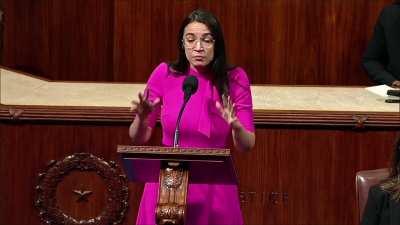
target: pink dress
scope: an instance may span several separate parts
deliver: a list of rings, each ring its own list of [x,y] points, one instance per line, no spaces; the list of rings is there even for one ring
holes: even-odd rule
[[[222,102],[217,90],[211,83],[211,74],[202,74],[190,68],[189,74],[197,77],[199,82],[198,90],[190,99],[185,108],[181,121],[179,147],[209,147],[222,148],[226,147],[232,137],[231,130],[229,126],[221,116],[215,105],[216,101]],[[188,191],[186,225],[224,224],[237,225],[243,224],[237,185],[231,185],[189,184]],[[162,106],[149,117],[150,126],[154,126],[156,119],[160,114],[163,135],[162,142],[164,146],[173,146],[173,139],[177,116],[183,101],[182,84],[185,76],[171,72],[166,63],[161,63],[152,73],[147,84],[149,91],[149,99],[153,100],[158,97],[162,102]],[[244,70],[238,67],[229,72],[230,96],[236,107],[236,115],[244,127],[250,131],[254,131],[251,93],[249,81]],[[158,194],[158,183],[146,183],[142,197],[137,218],[137,224],[150,225],[155,224],[155,210]]]

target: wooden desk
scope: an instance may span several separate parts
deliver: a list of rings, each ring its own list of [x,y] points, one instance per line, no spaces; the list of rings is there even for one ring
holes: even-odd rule
[[[254,105],[256,129],[256,147],[248,154],[234,153],[235,161],[239,176],[243,212],[246,224],[357,224],[356,202],[354,181],[356,171],[361,170],[388,167],[392,150],[400,123],[399,105],[384,103],[384,99],[368,92],[362,87],[282,86],[254,85],[252,89]],[[43,169],[51,159],[59,160],[68,155],[78,152],[88,152],[108,160],[117,160],[116,148],[117,144],[131,144],[128,135],[128,126],[133,117],[129,110],[131,98],[137,98],[137,92],[143,90],[144,84],[115,84],[64,82],[52,82],[25,75],[5,69],[1,69],[0,142],[0,175],[3,179],[0,189],[0,224],[39,224],[38,212],[33,207],[36,174]],[[124,225],[134,223],[142,188],[142,184],[130,184],[130,207]],[[159,125],[150,143],[156,145],[160,144],[161,133]],[[93,206],[86,216],[96,215],[101,206]]]

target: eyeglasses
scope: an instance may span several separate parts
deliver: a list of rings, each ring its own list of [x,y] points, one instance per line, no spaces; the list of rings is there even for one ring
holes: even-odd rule
[[[197,38],[194,36],[187,36],[183,38],[183,42],[185,47],[189,49],[192,49],[196,47],[198,42],[199,43],[201,44],[199,45],[205,49],[208,49],[212,47],[213,46],[215,42],[214,38],[210,35],[208,35],[203,37]]]

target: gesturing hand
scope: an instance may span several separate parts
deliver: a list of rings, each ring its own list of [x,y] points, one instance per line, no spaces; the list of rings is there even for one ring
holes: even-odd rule
[[[130,110],[133,112],[134,111],[136,112],[140,119],[145,119],[161,102],[159,98],[157,98],[153,101],[150,101],[148,98],[149,94],[149,90],[147,89],[146,89],[144,94],[143,95],[140,91],[138,95],[139,101],[132,100],[132,105]]]
[[[217,101],[216,102],[216,108],[220,111],[221,115],[232,128],[237,128],[235,127],[240,126],[240,124],[236,116],[235,108],[235,104],[232,101],[230,97],[230,96],[223,95],[222,97],[223,105]]]

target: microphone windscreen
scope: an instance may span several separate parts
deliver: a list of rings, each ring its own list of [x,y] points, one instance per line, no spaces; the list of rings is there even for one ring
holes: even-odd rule
[[[186,77],[183,83],[183,84],[182,88],[185,95],[186,96],[190,96],[194,94],[197,91],[198,87],[198,81],[197,77],[190,75]]]

